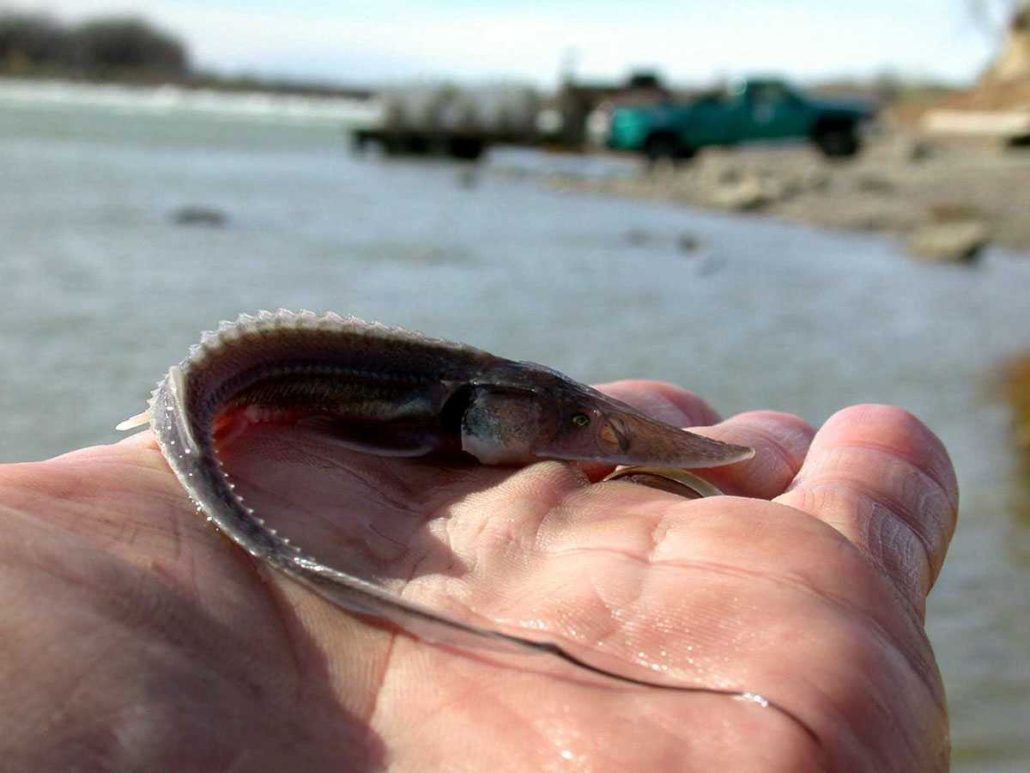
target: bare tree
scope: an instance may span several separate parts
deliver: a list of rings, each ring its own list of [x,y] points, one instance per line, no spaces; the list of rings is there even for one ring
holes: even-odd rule
[[[0,18],[0,65],[15,67],[22,63],[31,65],[52,64],[60,58],[66,44],[66,32],[57,22],[45,15],[15,14],[3,14]]]
[[[70,33],[70,49],[75,64],[86,72],[99,74],[138,71],[170,75],[181,75],[187,72],[189,65],[188,53],[184,45],[172,36],[135,17],[110,17],[90,20],[73,28]]]
[[[21,71],[27,69],[62,71],[96,77],[138,74],[179,77],[189,73],[189,55],[185,45],[172,35],[136,17],[108,17],[89,20],[69,28],[46,15],[0,12],[0,71]]]

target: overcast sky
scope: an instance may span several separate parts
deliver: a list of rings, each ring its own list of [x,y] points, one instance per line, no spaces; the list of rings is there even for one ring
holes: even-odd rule
[[[198,66],[230,74],[248,73],[366,84],[409,78],[451,78],[473,81],[511,79],[553,85],[564,59],[572,51],[576,73],[585,77],[620,78],[633,68],[657,68],[675,83],[696,83],[722,76],[752,73],[782,73],[799,79],[874,74],[888,69],[907,75],[937,77],[962,82],[976,77],[992,53],[992,37],[974,23],[965,0],[583,0],[281,0],[13,0],[0,6],[49,11],[66,20],[110,12],[139,14],[186,40]]]

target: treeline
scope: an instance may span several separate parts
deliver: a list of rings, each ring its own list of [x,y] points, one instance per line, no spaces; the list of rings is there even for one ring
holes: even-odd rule
[[[29,75],[42,74],[62,74],[89,78],[146,77],[183,77],[190,71],[189,53],[185,45],[173,36],[136,17],[109,17],[92,19],[76,24],[64,24],[48,16],[31,14],[0,13],[0,72]]]

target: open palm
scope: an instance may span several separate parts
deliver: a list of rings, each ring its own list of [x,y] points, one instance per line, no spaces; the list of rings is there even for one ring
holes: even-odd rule
[[[925,596],[939,571],[954,524],[957,494],[951,465],[937,439],[911,416],[895,408],[862,405],[840,412],[815,433],[798,418],[766,412],[748,413],[702,430],[712,437],[757,448],[754,460],[705,474],[731,496],[695,500],[629,483],[591,483],[597,472],[549,461],[519,470],[358,457],[301,428],[253,427],[222,450],[228,469],[250,505],[324,562],[377,581],[448,615],[556,644],[589,662],[636,679],[758,693],[790,713],[723,696],[634,687],[588,674],[551,658],[427,644],[388,627],[343,613],[298,586],[262,568],[203,524],[147,434],[44,462],[0,467],[0,678],[0,758],[13,770],[655,770],[935,770],[947,766],[947,718],[940,678],[922,627]],[[665,420],[682,425],[713,425],[717,418],[700,399],[667,385],[621,381],[605,390]]]

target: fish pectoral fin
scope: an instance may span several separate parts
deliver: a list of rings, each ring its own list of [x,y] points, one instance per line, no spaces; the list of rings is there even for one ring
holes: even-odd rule
[[[352,450],[377,456],[392,457],[420,457],[438,450],[438,442],[429,431],[409,423],[399,422],[371,422],[344,420],[328,416],[307,416],[297,421],[297,425],[314,430],[325,437],[328,442]]]
[[[115,428],[118,431],[130,431],[148,425],[151,419],[151,413],[149,409],[120,422]]]

